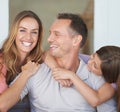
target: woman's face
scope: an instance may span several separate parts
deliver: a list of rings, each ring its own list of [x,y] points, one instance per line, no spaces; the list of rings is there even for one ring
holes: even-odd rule
[[[88,62],[88,67],[89,71],[90,71],[97,75],[102,75],[101,66],[100,68],[101,64],[101,61],[97,54],[95,53],[96,54],[92,54],[90,60]]]
[[[37,22],[34,18],[27,17],[23,19],[20,23],[18,28],[17,35],[15,40],[17,48],[17,49],[22,57],[23,54],[24,55],[26,55],[30,53],[36,45],[38,40],[39,30],[39,26]]]

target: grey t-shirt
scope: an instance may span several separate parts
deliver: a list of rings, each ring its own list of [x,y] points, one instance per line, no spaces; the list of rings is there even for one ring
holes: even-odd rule
[[[112,98],[109,100],[97,106],[97,112],[117,112],[117,104],[114,96],[113,98]],[[103,94],[104,94],[104,93],[103,92]]]
[[[96,112],[96,109],[91,106],[85,99],[76,89],[74,85],[71,87],[65,88],[67,87],[62,87],[52,76],[52,72],[50,68],[44,63],[42,64],[41,64],[40,68],[36,74],[28,80],[28,81],[25,88],[24,89],[21,94],[21,99],[27,94],[29,93],[30,102],[31,106],[31,112]],[[92,73],[88,71],[86,64],[81,59],[79,67],[76,74],[86,83],[91,87],[94,89],[98,89],[100,87],[105,83],[104,79],[100,76],[97,76]]]

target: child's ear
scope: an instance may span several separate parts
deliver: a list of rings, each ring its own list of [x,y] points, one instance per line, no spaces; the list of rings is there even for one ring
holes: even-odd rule
[[[82,36],[80,35],[76,35],[74,38],[73,44],[74,46],[79,45],[80,45],[80,44],[82,40]]]

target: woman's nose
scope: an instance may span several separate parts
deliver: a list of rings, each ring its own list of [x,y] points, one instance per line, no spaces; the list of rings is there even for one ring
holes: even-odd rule
[[[26,33],[26,38],[29,39],[31,39],[31,33],[29,32]]]

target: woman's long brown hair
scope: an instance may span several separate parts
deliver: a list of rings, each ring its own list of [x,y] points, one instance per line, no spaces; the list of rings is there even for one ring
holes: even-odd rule
[[[11,26],[9,34],[2,47],[2,49],[4,56],[4,60],[7,67],[7,75],[6,77],[8,85],[16,76],[17,75],[21,72],[21,66],[25,64],[28,61],[26,60],[31,60],[36,62],[40,62],[41,60],[41,56],[43,51],[42,50],[42,44],[43,30],[42,23],[38,16],[33,12],[31,11],[23,11],[18,14],[13,22],[12,26]],[[37,22],[39,26],[39,30],[38,41],[35,47],[24,60],[20,66],[20,56],[19,52],[18,52],[16,47],[15,40],[17,33],[20,22],[25,18],[27,17],[34,18]]]

